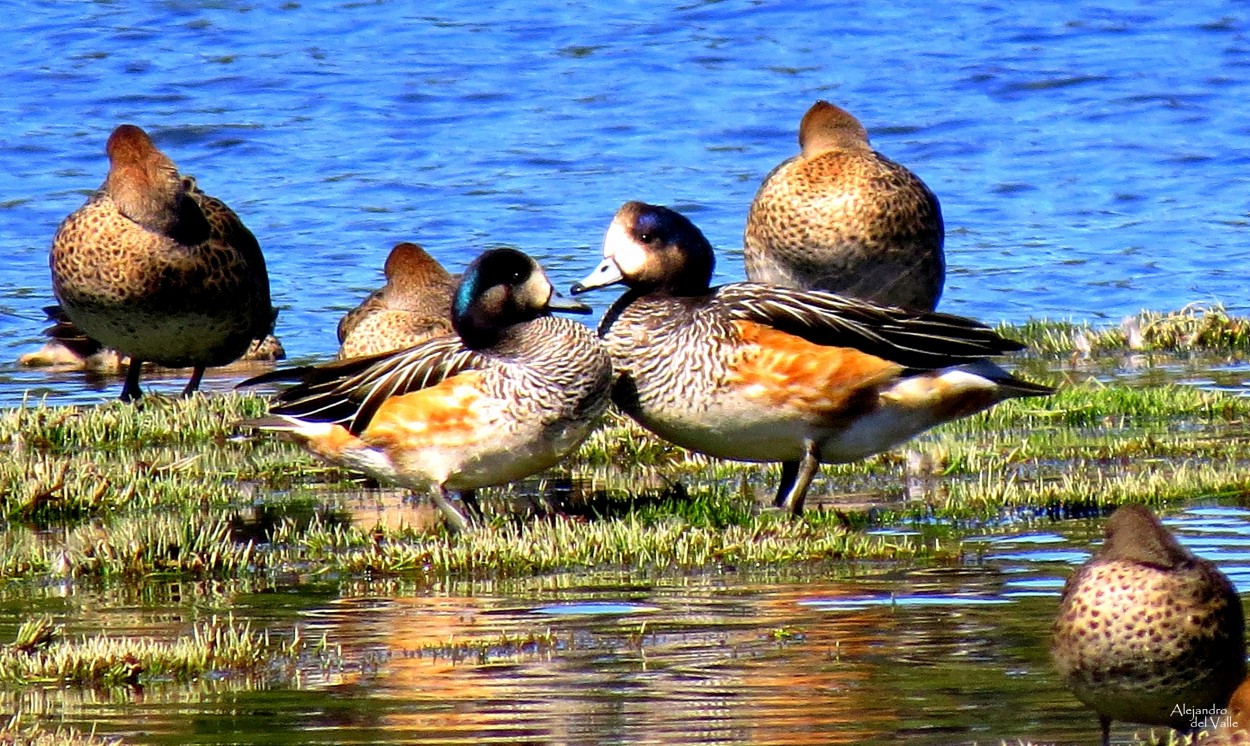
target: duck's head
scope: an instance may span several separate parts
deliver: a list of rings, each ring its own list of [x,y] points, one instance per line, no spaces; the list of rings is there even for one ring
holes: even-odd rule
[[[605,236],[603,248],[603,262],[583,280],[571,288],[573,294],[618,283],[643,292],[662,291],[678,295],[697,295],[708,291],[715,262],[712,247],[699,229],[682,214],[664,207],[632,201],[624,204],[617,212]]]
[[[135,125],[123,124],[116,128],[107,141],[106,152],[111,163],[104,188],[123,215],[153,231],[167,233],[179,223],[181,205],[188,188],[187,184],[180,176],[174,163],[156,147],[145,131]]]
[[[1143,506],[1134,504],[1119,507],[1108,520],[1105,531],[1106,539],[1098,553],[1098,558],[1110,560],[1126,560],[1165,569],[1171,569],[1193,558],[1191,553],[1183,547],[1150,510]]]
[[[450,281],[451,277],[441,264],[420,246],[409,242],[401,242],[393,247],[384,265],[384,273],[388,283],[407,292],[418,292],[430,284]]]
[[[590,314],[590,307],[557,294],[541,267],[529,256],[515,249],[500,248],[486,251],[473,261],[466,270],[454,295],[451,318],[453,327],[468,347],[478,349],[494,345],[508,327],[559,311]]]
[[[823,100],[818,100],[806,113],[801,121],[799,129],[799,142],[802,155],[809,157],[831,150],[860,149],[870,149],[868,134],[863,125],[853,115],[841,108]]]

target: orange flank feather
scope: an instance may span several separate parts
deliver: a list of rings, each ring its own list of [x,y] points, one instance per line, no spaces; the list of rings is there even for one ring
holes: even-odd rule
[[[734,321],[742,346],[740,356],[728,375],[729,383],[745,388],[746,395],[775,407],[791,408],[818,416],[849,420],[866,414],[877,406],[878,387],[893,381],[903,369],[899,364],[850,348],[819,345],[762,324],[746,321]]]
[[[315,454],[333,463],[342,464],[345,460],[345,452],[359,450],[365,447],[361,440],[344,427],[336,424],[331,426],[325,433],[309,436],[295,436],[302,438],[306,444],[307,448]]]
[[[380,406],[362,435],[362,439],[371,446],[387,451],[435,446],[454,447],[478,443],[489,436],[493,408],[486,403],[481,388],[482,372],[470,371],[447,378],[437,385],[406,394],[387,398]]]

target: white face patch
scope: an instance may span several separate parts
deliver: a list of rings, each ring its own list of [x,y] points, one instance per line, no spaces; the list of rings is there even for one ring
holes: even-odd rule
[[[537,301],[540,308],[548,305],[554,293],[554,287],[541,269],[533,272],[525,283],[523,290],[523,296]]]
[[[636,277],[641,275],[647,263],[647,254],[644,247],[634,240],[621,223],[613,220],[604,238],[603,256],[612,259],[625,277]]]

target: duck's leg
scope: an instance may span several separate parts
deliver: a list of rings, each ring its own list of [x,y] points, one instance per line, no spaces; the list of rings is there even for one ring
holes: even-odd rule
[[[139,385],[140,374],[143,362],[131,357],[127,371],[127,376],[120,397],[121,401],[126,402],[136,401],[142,397],[142,392]]]
[[[777,493],[775,497],[774,504],[774,508],[782,508],[784,504],[786,496],[793,487],[798,474],[799,465],[800,461],[788,461],[782,463],[780,479]]]
[[[1099,715],[1102,735],[1102,746],[1110,746],[1110,731],[1112,720],[1109,716]]]
[[[205,366],[194,366],[192,375],[182,393],[182,398],[188,398],[198,390],[205,372]]]
[[[440,486],[438,490],[431,494],[432,500],[442,513],[450,528],[455,532],[460,532],[468,529],[471,524],[471,520],[455,506],[449,498],[447,490]],[[472,504],[476,505],[475,499]]]
[[[466,516],[470,522],[479,522],[483,515],[480,505],[477,499],[475,489],[466,489],[460,491],[459,497],[461,502],[465,509]]]
[[[782,466],[782,474],[778,492],[775,502],[776,507],[786,509],[793,515],[797,516],[801,514],[807,491],[820,466],[819,448],[815,442],[809,441],[804,443],[804,449],[800,460],[796,462],[784,462]]]

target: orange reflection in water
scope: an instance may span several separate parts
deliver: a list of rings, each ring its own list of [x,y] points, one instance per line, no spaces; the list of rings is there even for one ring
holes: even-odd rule
[[[775,592],[765,588],[736,588],[730,593],[712,583],[702,588],[660,589],[641,602],[655,611],[614,616],[545,615],[533,611],[543,603],[517,602],[485,594],[396,598],[362,612],[338,615],[330,638],[370,640],[388,652],[372,679],[355,681],[362,694],[387,702],[375,726],[427,743],[487,743],[537,739],[559,742],[585,742],[621,738],[632,743],[805,744],[850,743],[897,728],[897,715],[868,684],[869,669],[857,662],[873,654],[879,608],[834,615],[809,612],[798,603],[809,597],[827,598],[846,591],[836,584]]]

